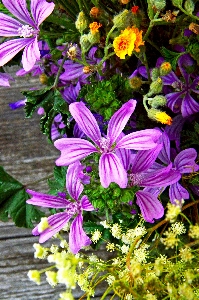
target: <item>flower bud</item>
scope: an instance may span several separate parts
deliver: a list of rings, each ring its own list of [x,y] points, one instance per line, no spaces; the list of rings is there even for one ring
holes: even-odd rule
[[[125,27],[126,21],[128,14],[129,13],[127,9],[124,10],[113,18],[113,23],[116,27],[120,28],[121,27]]]
[[[183,0],[172,0],[172,4],[177,7],[181,7],[182,5]]]
[[[48,78],[46,74],[44,73],[39,76],[39,80],[41,84],[47,84],[48,80]]]
[[[91,31],[89,34],[88,32],[87,38],[88,36],[88,41],[89,41],[91,45],[95,44],[100,42],[100,33],[98,32],[93,33],[92,35]]]
[[[160,76],[162,76],[166,75],[170,73],[172,69],[171,64],[168,62],[163,62],[160,67]]]
[[[129,0],[120,0],[121,4],[124,4],[125,5],[129,3],[131,1]]]
[[[172,123],[172,119],[168,114],[167,116],[166,112],[161,111],[154,108],[147,110],[148,116],[149,118],[155,121],[159,122],[163,124],[171,125]]]
[[[140,77],[136,76],[133,77],[129,79],[129,84],[132,89],[137,90],[141,87],[142,83],[142,81]]]
[[[80,42],[81,48],[83,52],[87,51],[87,50],[91,45],[89,41],[88,36],[89,35],[85,34],[80,37]]]
[[[160,73],[159,68],[153,68],[151,74],[152,81],[153,81],[157,80],[160,75]]]
[[[88,22],[84,14],[84,12],[80,12],[75,23],[75,25],[78,31],[81,33],[87,28],[88,24]]]
[[[150,96],[154,94],[159,94],[162,90],[163,85],[162,80],[159,76],[157,79],[157,80],[152,82],[150,86],[150,90],[148,95]]]
[[[101,14],[101,10],[97,7],[92,7],[90,11],[90,16],[94,18],[99,18],[99,17]]]
[[[165,106],[167,102],[166,97],[162,95],[157,95],[153,98],[148,100],[148,104],[153,108],[157,108],[163,106]]]

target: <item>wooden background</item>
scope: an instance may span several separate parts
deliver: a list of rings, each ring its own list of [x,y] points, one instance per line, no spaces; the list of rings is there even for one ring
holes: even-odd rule
[[[54,166],[55,159],[59,156],[59,152],[53,145],[48,143],[46,137],[39,131],[39,117],[36,113],[32,119],[25,119],[25,117],[23,109],[11,110],[8,104],[24,98],[20,91],[29,89],[29,88],[38,86],[38,79],[31,77],[15,77],[16,68],[6,68],[15,78],[15,82],[11,84],[11,88],[0,87],[0,165],[4,167],[9,174],[24,184],[29,188],[43,192],[47,192],[47,185],[45,180],[36,185],[29,184],[35,181],[51,174]],[[31,229],[16,228],[11,221],[4,223],[0,221],[0,300],[33,300],[42,299],[55,300],[59,299],[60,292],[65,291],[65,285],[60,285],[53,289],[46,281],[44,274],[41,285],[37,285],[29,280],[27,276],[28,269],[41,269],[49,265],[44,260],[34,259],[34,252],[33,243],[38,243],[38,237],[32,236]],[[102,292],[100,287],[93,299],[98,299]],[[83,293],[77,289],[74,293],[76,299]],[[99,254],[104,255],[103,251]]]

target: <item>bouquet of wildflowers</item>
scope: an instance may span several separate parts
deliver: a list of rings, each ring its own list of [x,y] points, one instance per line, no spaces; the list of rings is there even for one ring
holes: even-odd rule
[[[0,218],[4,221],[10,216],[17,226],[32,227],[32,234],[38,237],[38,243],[33,245],[35,249],[35,257],[49,261],[49,269],[29,270],[28,277],[39,285],[43,277],[53,288],[58,284],[66,285],[59,299],[74,299],[72,293],[78,285],[82,291],[81,299],[92,299],[99,284],[104,283],[101,299],[193,300],[199,298],[199,216],[198,212],[199,180],[199,166],[197,159],[199,144],[199,0],[89,0],[2,0],[0,6],[0,64],[1,68],[0,81],[1,86],[8,86],[12,77],[4,71],[4,64],[21,64],[16,76],[38,76],[40,83],[35,89],[23,91],[24,99],[10,104],[12,110],[24,107],[27,118],[31,117],[36,110],[41,117],[41,130],[54,147],[61,151],[52,171],[54,178],[49,173],[49,193],[27,189],[0,167],[1,195]],[[100,246],[107,250],[107,258],[97,257]],[[53,245],[46,247],[44,243],[50,239]]]

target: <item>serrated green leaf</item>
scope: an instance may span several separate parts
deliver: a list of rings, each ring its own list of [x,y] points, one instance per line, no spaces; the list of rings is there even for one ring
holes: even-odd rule
[[[162,47],[161,50],[161,52],[166,61],[170,62],[173,70],[175,70],[177,65],[178,59],[181,58],[179,57],[185,53],[174,52],[165,48],[166,47]]]
[[[83,223],[83,227],[86,232],[87,233],[91,233],[98,229],[99,231],[103,231],[104,227],[101,225],[99,225],[95,223],[88,221],[90,222],[85,222]]]
[[[33,221],[40,221],[40,219],[44,214],[36,208],[31,205],[27,204],[26,201],[29,197],[24,188],[23,185],[7,173],[6,173],[2,167],[0,167],[0,200],[1,198],[0,207],[0,220],[7,221],[10,216],[14,222],[16,226],[21,227],[33,228]]]
[[[24,187],[23,186],[23,185],[7,173],[1,165],[0,167],[0,203],[7,199],[8,198],[14,193]]]
[[[52,109],[51,109],[48,111],[41,117],[40,122],[40,126],[42,133],[44,133],[49,139],[50,141],[51,139],[51,128],[54,118],[56,114],[54,110]]]
[[[67,114],[69,113],[68,105],[66,101],[64,100],[59,91],[56,90],[54,94],[54,110],[60,113]]]

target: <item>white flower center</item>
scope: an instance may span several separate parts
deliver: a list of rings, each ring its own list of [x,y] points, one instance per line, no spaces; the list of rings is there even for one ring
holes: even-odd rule
[[[110,152],[110,140],[111,139],[107,138],[102,137],[100,141],[100,148],[103,153],[107,153]]]
[[[80,203],[76,202],[72,202],[66,206],[66,212],[67,212],[72,215],[73,215],[80,212],[81,211],[81,207]]]
[[[27,25],[22,25],[22,27],[18,29],[19,36],[25,38],[33,36],[35,33],[35,31],[31,26]]]
[[[135,186],[138,185],[138,186],[142,183],[143,177],[143,175],[139,173],[135,173],[134,175],[133,173],[131,174],[130,175],[131,186]]]

